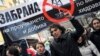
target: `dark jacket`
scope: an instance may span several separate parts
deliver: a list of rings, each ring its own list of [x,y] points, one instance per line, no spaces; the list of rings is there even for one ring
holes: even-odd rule
[[[100,53],[100,30],[92,32],[90,36],[90,40],[94,43],[99,51]]]
[[[47,50],[42,54],[40,54],[36,53],[36,56],[50,56],[50,54]]]
[[[73,19],[70,20],[73,25],[76,29],[77,30],[73,33],[66,33],[61,36],[61,38],[57,39],[55,39],[51,42],[50,47],[51,52],[51,56],[82,56],[80,53],[80,52],[76,43],[75,40],[77,40],[81,35],[84,31],[84,29],[77,20]]]

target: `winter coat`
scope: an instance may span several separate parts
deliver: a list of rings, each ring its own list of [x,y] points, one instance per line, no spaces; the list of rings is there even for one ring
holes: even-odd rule
[[[44,53],[40,54],[36,53],[36,56],[50,56],[50,53],[46,50]]]
[[[83,56],[93,56],[94,53],[96,56],[100,56],[100,54],[95,45],[89,40],[88,40],[85,45],[81,46],[79,46],[79,49],[82,55]]]
[[[93,31],[90,36],[90,40],[94,43],[99,51],[100,53],[100,30],[96,31]]]

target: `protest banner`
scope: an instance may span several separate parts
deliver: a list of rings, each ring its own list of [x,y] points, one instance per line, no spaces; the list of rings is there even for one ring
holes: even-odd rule
[[[42,1],[33,0],[33,1],[23,4],[19,5],[15,7],[13,7],[9,9],[2,11],[0,11],[0,28],[2,28],[3,33],[7,33],[8,36],[14,41],[22,39],[24,39],[24,37],[29,35],[34,34],[41,31],[42,30],[48,27],[49,26],[53,23],[58,23],[63,21],[67,21],[69,19],[65,19],[67,18],[63,16],[65,15],[62,14],[67,12],[74,16],[76,16],[84,14],[95,11],[100,10],[100,1],[98,0],[57,0],[58,1],[55,0],[40,0]],[[55,3],[55,1],[57,2],[57,4],[53,4]]]
[[[46,18],[50,21],[55,22],[53,23],[57,23],[68,20],[64,17],[62,18],[61,19],[62,16],[63,15],[58,13],[56,16],[56,13],[54,13],[55,10],[53,10],[53,13],[51,15],[50,12],[46,12],[45,10],[46,10],[45,6],[49,6],[54,8],[54,9],[58,9],[55,11],[60,10],[63,11],[65,14],[67,12],[74,16],[77,16],[91,12],[97,11],[100,10],[100,1],[98,0],[69,0],[69,2],[60,6],[54,5],[47,2],[47,0],[44,0],[43,7],[43,11]],[[63,2],[61,3],[66,2],[67,2],[67,0],[65,1],[66,0],[62,1],[64,0],[59,0]]]

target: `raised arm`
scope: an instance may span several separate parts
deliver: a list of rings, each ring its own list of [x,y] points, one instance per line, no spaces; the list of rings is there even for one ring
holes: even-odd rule
[[[72,24],[76,30],[73,34],[72,32],[72,37],[76,39],[77,39],[83,34],[84,30],[84,28],[82,26],[76,19],[73,18],[70,20]]]
[[[67,13],[66,18],[69,18],[70,20],[70,21],[76,30],[76,31],[72,33],[71,37],[77,39],[83,34],[84,30],[84,29],[80,23],[79,24],[78,20],[76,20],[74,16],[71,16],[71,15]]]

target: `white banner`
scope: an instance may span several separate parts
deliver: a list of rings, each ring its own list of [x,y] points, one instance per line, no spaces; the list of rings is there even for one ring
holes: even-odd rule
[[[27,3],[21,4],[15,7],[13,7],[9,9],[2,11],[0,11],[0,28],[5,26],[19,22],[27,19],[33,17],[42,13],[43,13],[42,9],[44,9],[42,7],[44,0],[35,0],[31,1]],[[56,0],[52,1],[53,0],[48,0],[47,3],[52,4],[52,3],[56,3]],[[52,7],[48,6],[46,6],[46,11],[48,11],[52,9]],[[62,3],[63,2],[62,4],[67,4],[65,3],[69,1],[66,0],[61,0]],[[59,3],[60,0],[58,1]],[[60,4],[60,6],[61,6],[61,5]]]

